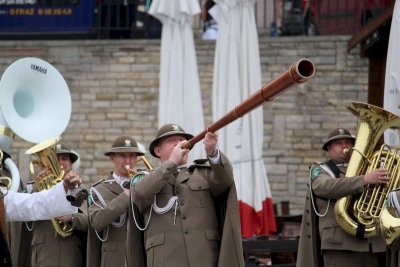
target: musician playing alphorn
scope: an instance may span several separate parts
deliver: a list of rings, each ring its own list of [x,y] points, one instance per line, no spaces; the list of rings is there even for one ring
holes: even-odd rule
[[[228,159],[217,147],[218,137],[216,133],[207,132],[203,141],[207,159],[197,161],[194,165],[186,168],[189,150],[181,148],[184,142],[193,137],[176,124],[166,124],[159,129],[155,139],[150,143],[149,152],[160,161],[160,166],[153,171],[140,173],[136,175],[132,182],[131,193],[133,204],[137,206],[140,213],[134,212],[134,220],[138,229],[144,230],[144,247],[146,252],[147,266],[167,266],[182,267],[195,266],[210,267],[214,266],[227,267],[244,266],[243,255],[241,240],[239,215],[232,167]],[[136,233],[131,227],[128,243],[128,259],[131,266],[138,266],[139,259],[133,255],[136,251],[140,250],[131,235]],[[218,205],[214,204],[218,197],[224,197],[220,204],[228,204],[222,215],[226,221],[221,220],[220,212],[215,211]],[[139,221],[139,215],[143,215],[143,225]],[[219,227],[223,228],[223,236]]]

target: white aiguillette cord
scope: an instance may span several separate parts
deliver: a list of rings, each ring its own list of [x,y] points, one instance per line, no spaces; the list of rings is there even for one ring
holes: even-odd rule
[[[135,224],[139,230],[143,231],[146,230],[149,224],[151,217],[152,212],[154,209],[154,212],[160,215],[167,213],[175,204],[174,217],[174,225],[176,225],[176,218],[178,202],[178,197],[176,196],[171,197],[168,202],[164,207],[159,207],[156,203],[156,195],[155,193],[153,203],[150,208],[149,217],[144,227],[140,227],[137,221],[136,216],[134,210],[133,201],[131,198],[131,206],[134,220]]]
[[[106,207],[106,203],[104,199],[98,190],[93,187],[92,186],[89,190],[90,197],[92,200],[94,205],[95,205],[101,209],[103,209]],[[125,222],[126,216],[126,212],[120,216],[118,222],[112,222],[112,225],[115,227],[121,227]],[[107,240],[109,231],[109,226],[108,224],[104,239],[103,237],[102,239],[95,228],[94,230],[97,236],[100,241],[104,242]],[[100,202],[100,204],[96,203],[93,197],[93,192],[95,193],[98,198]],[[113,182],[116,180],[114,179],[110,179],[103,182]]]
[[[164,207],[160,208],[157,204],[156,199],[156,194],[154,197],[154,201],[152,205],[154,212],[156,212],[158,214],[163,214],[167,213],[175,204],[174,215],[174,225],[176,225],[176,218],[178,202],[178,197],[176,196],[171,197],[168,201],[168,202]]]
[[[309,183],[310,189],[310,197],[312,205],[314,211],[317,216],[322,217],[326,216],[327,213],[329,208],[331,198],[330,200],[330,197],[327,201],[327,205],[326,209],[323,213],[319,213],[317,208],[316,207],[316,203],[314,203],[314,198],[312,188],[312,179],[310,179],[310,185]],[[335,176],[331,170],[326,166],[322,164],[313,164],[310,169],[309,176],[310,177],[312,177],[312,170],[314,165],[318,165],[327,172],[332,179],[335,179]]]

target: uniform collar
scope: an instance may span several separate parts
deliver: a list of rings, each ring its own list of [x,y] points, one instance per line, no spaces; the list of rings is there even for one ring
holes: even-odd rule
[[[116,175],[115,171],[114,173],[113,171],[113,175],[112,175],[116,182],[121,186],[123,186],[124,182],[129,181],[130,179],[126,177]]]

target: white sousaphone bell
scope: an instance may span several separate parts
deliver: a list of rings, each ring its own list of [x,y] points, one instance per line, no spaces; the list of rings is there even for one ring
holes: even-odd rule
[[[47,62],[39,58],[27,57],[18,60],[11,64],[5,71],[0,81],[0,148],[2,151],[9,152],[9,148],[13,140],[14,133],[24,140],[34,143],[40,143],[52,138],[58,138],[66,128],[69,122],[71,114],[71,98],[68,86],[61,74],[57,69]],[[11,174],[12,178],[12,184],[9,189],[14,191],[18,190],[20,183],[19,173],[17,168],[10,158],[8,158],[4,161]]]

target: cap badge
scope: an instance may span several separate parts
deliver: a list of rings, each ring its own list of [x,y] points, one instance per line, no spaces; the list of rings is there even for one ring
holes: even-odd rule
[[[129,139],[125,139],[125,147],[132,147],[131,142]]]
[[[172,125],[172,131],[180,131],[180,129],[178,125]]]

